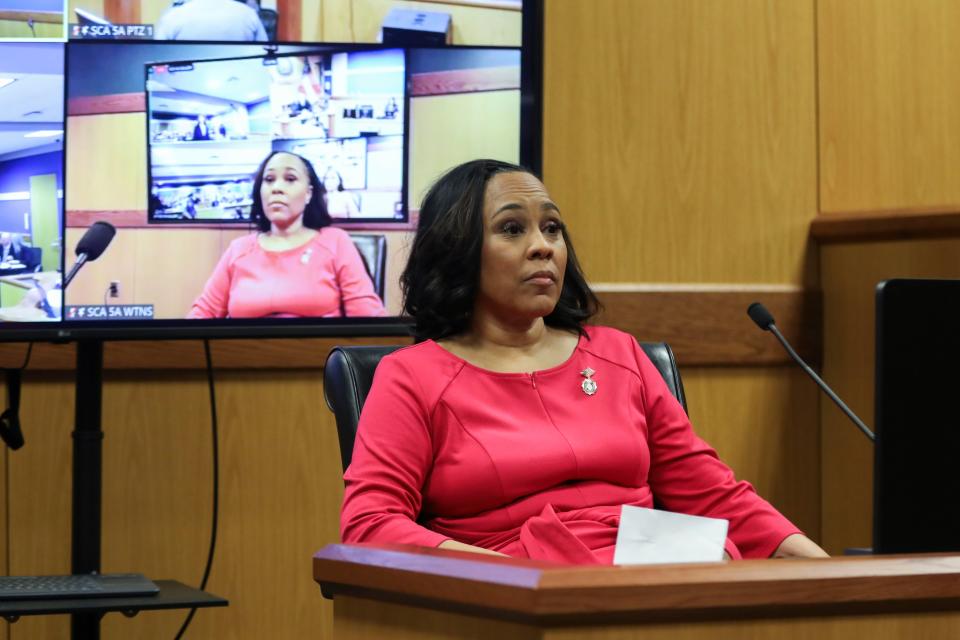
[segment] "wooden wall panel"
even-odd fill
[[[431,183],[443,172],[462,162],[478,158],[488,157],[515,163],[519,161],[519,123],[516,114],[520,99],[518,90],[422,97],[411,101],[411,115],[410,170],[408,196],[411,208],[418,208]],[[464,126],[464,123],[494,121],[500,123],[493,132],[483,127]],[[417,123],[426,124],[418,128]]]
[[[308,41],[322,40],[340,42],[378,42],[381,25],[389,12],[394,7],[450,14],[453,26],[452,43],[459,45],[521,46],[521,13],[513,8],[505,9],[473,6],[460,2],[421,2],[397,0],[323,0],[318,3],[308,0],[303,0],[303,40]]]
[[[135,24],[141,22],[141,6],[144,0],[104,0],[104,10],[106,19],[113,23],[126,24]]]
[[[820,481],[819,390],[802,371],[790,366],[737,368],[690,368],[680,366],[692,422],[698,434],[715,448],[720,456],[735,472],[738,478],[749,481],[758,492],[814,540],[820,540]]]
[[[190,634],[199,637],[302,637],[308,628],[315,637],[330,638],[330,603],[322,600],[310,574],[309,559],[321,545],[339,539],[338,516],[342,490],[336,429],[322,398],[322,379],[319,371],[290,371],[282,373],[217,373],[220,432],[220,525],[216,559],[207,589],[231,600],[229,608],[198,612]],[[199,583],[208,543],[210,503],[210,428],[205,386],[199,376],[179,377],[144,375],[115,380],[105,398],[105,427],[113,437],[105,453],[105,522],[109,528],[104,540],[106,566],[145,565],[150,575],[165,575],[193,584]],[[184,614],[168,613],[163,623],[141,616],[133,621],[117,618],[104,627],[108,637],[171,638]]]
[[[907,208],[960,203],[960,184],[956,170],[960,161],[960,85],[955,78],[960,62],[960,39],[956,38],[956,25],[960,23],[960,2],[937,0],[902,2],[896,0],[820,0],[818,7],[818,34],[821,189],[821,211],[828,212]]]
[[[917,207],[910,210],[889,210],[874,212],[854,212],[843,214],[820,215],[814,220],[810,227],[811,237],[819,243],[858,242],[881,240],[901,240],[923,238],[940,238],[960,236],[960,212],[957,206],[927,208]]]
[[[331,637],[331,603],[322,599],[311,577],[310,558],[322,545],[339,540],[338,518],[342,489],[336,427],[323,401],[320,371],[293,370],[281,373],[217,372],[220,457],[220,516],[217,549],[208,589],[231,600],[229,608],[198,611],[188,637],[253,638]],[[203,373],[108,373],[104,390],[103,569],[107,571],[141,571],[156,578],[199,584],[209,543],[212,475],[209,405]],[[70,548],[70,461],[73,399],[71,381],[61,374],[29,379],[22,412],[27,445],[11,461],[11,515],[11,570],[19,574],[69,572]],[[145,612],[133,619],[111,614],[103,622],[104,638],[172,638],[187,612]],[[13,638],[66,638],[66,616],[25,618],[14,627]]]
[[[63,574],[70,572],[71,493],[72,489],[71,434],[74,423],[74,388],[71,375],[57,374],[35,374],[28,371],[24,376],[20,414],[25,443],[24,448],[7,455],[10,487],[8,506],[10,525],[8,540],[9,570],[12,575]],[[26,616],[9,628],[11,640],[50,640],[69,637],[69,616]]]
[[[66,165],[68,174],[65,204],[66,209],[113,210],[135,209],[143,210],[147,207],[146,142],[144,133],[146,113],[133,113],[67,117]],[[98,149],[95,163],[89,160],[90,149]]]
[[[817,292],[806,292],[790,286],[763,285],[668,285],[595,284],[603,309],[594,322],[615,327],[633,335],[640,341],[668,341],[680,365],[762,366],[792,362],[773,335],[760,330],[745,312],[753,302],[762,302],[775,318],[777,326],[804,359],[813,364],[820,362],[820,298]]]
[[[807,259],[806,230],[817,209],[813,2],[764,2],[753,0],[702,2],[607,0],[603,2],[564,2],[552,0],[545,7],[544,181],[566,217],[589,277],[594,281],[711,282],[771,282],[813,285],[815,264]]]
[[[875,286],[879,281],[894,277],[939,277],[960,278],[960,239],[864,243],[824,246],[821,250],[824,304],[824,356],[823,377],[868,426],[874,426],[874,384]],[[870,546],[872,538],[872,495],[873,448],[869,442],[832,403],[824,400],[821,404],[823,536],[829,551],[839,552],[847,547]]]
[[[612,326],[632,334],[639,340],[668,342],[681,366],[775,366],[793,362],[773,336],[758,329],[744,312],[750,303],[761,300],[775,317],[779,329],[805,360],[815,365],[821,361],[820,294],[789,287],[744,285],[733,287],[631,285],[597,286],[597,293],[604,310],[591,322]],[[211,344],[216,364],[221,368],[262,369],[322,368],[329,350],[337,344],[363,343],[402,344],[411,340],[403,326],[397,326],[392,337],[366,338],[309,338],[216,340]],[[151,341],[109,341],[105,348],[105,368],[131,370],[196,369],[205,367],[199,340]],[[72,345],[42,343],[32,352],[31,370],[72,370],[77,359]],[[90,304],[100,304],[111,273],[96,272],[83,282]],[[0,366],[17,367],[23,362],[25,345],[21,343],[0,344]],[[121,296],[114,301],[125,303],[157,302],[161,297],[129,293],[142,291],[134,278],[134,285],[121,283]],[[393,252],[393,260],[402,264],[407,239],[390,236],[388,246]],[[398,285],[387,286],[388,309],[395,313],[400,309]],[[186,300],[179,315],[185,314],[190,301]],[[400,264],[390,265],[398,273]],[[71,294],[71,301],[82,299]]]
[[[379,640],[388,636],[392,640],[444,640],[455,637],[461,640],[486,640],[493,637],[514,640],[682,640],[795,640],[799,639],[838,640],[866,637],[876,640],[912,640],[916,638],[948,638],[954,635],[960,616],[954,612],[810,617],[757,618],[741,620],[686,620],[678,623],[574,625],[538,626],[502,620],[491,620],[455,612],[421,609],[345,595],[337,600],[337,637],[346,640]]]
[[[10,523],[9,502],[6,497],[0,505],[0,541],[0,575],[10,575],[8,563],[9,558],[6,552],[9,548],[8,536],[10,531]],[[0,456],[0,495],[8,496],[9,478],[8,470],[10,457],[13,452],[7,446],[0,443],[3,448],[2,456]],[[0,639],[9,640],[9,634],[7,629],[0,628]]]

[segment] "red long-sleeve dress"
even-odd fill
[[[321,229],[306,243],[298,247],[280,251],[268,251],[261,246],[256,233],[234,239],[225,251],[187,317],[191,318],[340,317],[382,316],[386,314],[383,303],[376,293],[361,256],[347,233],[341,229],[328,226]]]
[[[608,327],[589,327],[569,359],[556,367],[532,373],[496,373],[476,367],[429,340],[384,357],[362,412],[351,464],[345,474],[346,490],[340,519],[343,542],[403,543],[430,546],[452,539],[515,556],[580,564],[612,562],[621,504],[661,508],[669,511],[729,519],[727,549],[733,557],[769,557],[786,537],[800,531],[720,461],[712,448],[696,436],[684,411],[633,337]],[[588,396],[582,388],[584,369],[593,369],[597,393]]]

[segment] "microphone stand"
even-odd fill
[[[102,444],[103,434],[101,421],[102,403],[103,343],[97,339],[82,339],[77,342],[77,354],[75,408],[75,429],[73,433],[73,454],[71,552],[71,569],[73,574],[87,574],[100,571],[101,559]],[[71,639],[96,639],[100,638],[99,625],[101,613],[72,613],[71,618]]]
[[[87,253],[80,253],[77,258],[77,260],[64,279],[61,289],[65,290],[69,284],[87,260]]]
[[[818,385],[822,390],[873,443],[876,440],[875,435],[847,406],[806,362],[802,360],[783,336],[775,324],[771,322],[768,327],[769,329],[794,361],[801,366],[804,370]]]

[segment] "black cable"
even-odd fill
[[[218,523],[219,481],[218,424],[213,370],[209,339],[203,339],[211,414],[211,426],[213,453],[213,498],[212,521],[210,544],[206,564],[200,586],[200,591],[205,590],[211,570],[215,551]],[[191,622],[197,610],[196,608],[192,608],[174,639],[180,640]]]
[[[20,367],[16,370],[22,371],[26,369],[30,361],[33,347],[35,342],[31,341],[28,344],[28,346],[24,361]]]
[[[4,375],[8,401],[8,408],[0,413],[0,439],[9,449],[18,450],[24,445],[24,439],[20,423],[19,412],[21,392],[22,373],[29,363],[32,352],[33,342],[31,341],[28,345],[26,356],[20,367],[16,368],[4,369]]]
[[[4,491],[5,497],[5,519],[6,539],[10,540],[10,514],[9,510],[10,500],[10,479],[9,448],[4,450],[4,467],[5,487]],[[26,369],[30,361],[34,342],[30,341],[26,352],[25,359],[17,371],[21,372]],[[9,575],[10,557],[10,545],[7,545],[5,556],[8,569],[6,573]]]
[[[5,527],[6,539],[10,541],[10,478],[9,447],[4,450],[4,474],[5,484],[4,488],[5,510]],[[14,369],[18,374],[25,370],[29,363],[31,358],[34,341],[29,341],[24,361],[18,369]],[[9,568],[11,563],[10,550],[10,545],[6,545],[5,558],[7,570],[5,575],[9,575]],[[10,375],[9,369],[5,375]]]

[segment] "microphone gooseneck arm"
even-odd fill
[[[87,253],[80,253],[78,256],[76,261],[64,279],[62,287],[65,290],[77,273],[87,260]]]
[[[798,355],[787,341],[773,322],[768,325],[768,330],[771,331],[793,360],[799,364],[804,370],[830,398],[847,416],[872,442],[875,441],[875,435],[863,422],[833,391],[807,363]]]

